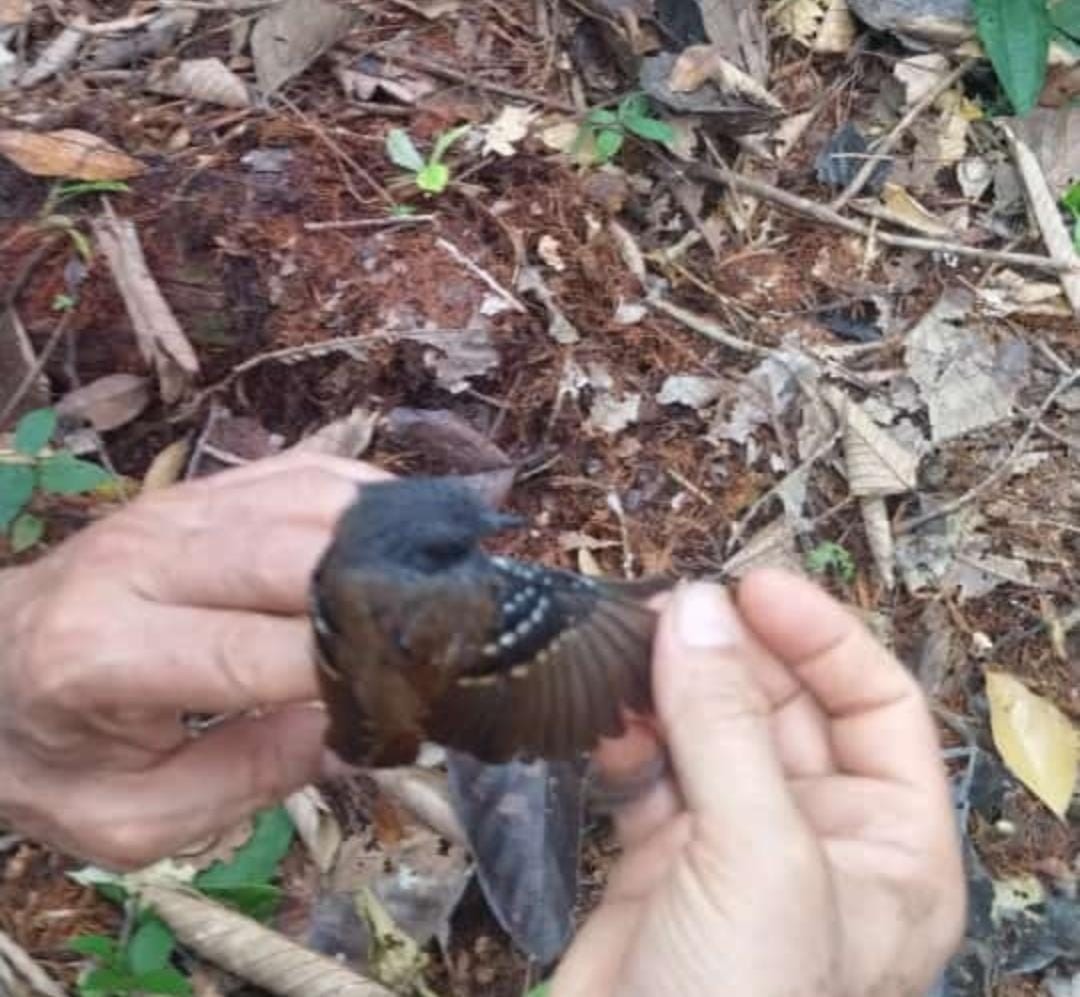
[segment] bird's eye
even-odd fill
[[[441,540],[429,543],[424,549],[427,554],[435,563],[447,563],[462,559],[468,554],[469,546],[457,540]]]

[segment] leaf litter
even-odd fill
[[[823,544],[847,554],[854,576],[823,579],[868,616],[889,613],[902,652],[918,643],[924,604],[944,606],[936,624],[953,649],[934,687],[1027,786],[1010,795],[1018,834],[992,842],[974,816],[965,828],[1000,882],[1020,871],[1050,881],[1044,862],[1078,846],[1044,800],[1061,809],[1063,776],[1039,783],[1045,749],[1077,716],[1067,657],[1076,642],[1075,531],[1066,510],[1075,490],[1076,386],[1054,393],[1080,359],[1067,293],[1074,278],[1038,260],[1064,259],[1068,217],[1055,202],[1069,182],[1071,108],[1051,104],[1009,124],[1016,142],[990,125],[987,83],[970,73],[907,123],[901,120],[965,57],[948,47],[972,32],[970,17],[944,2],[933,25],[910,19],[909,4],[852,0],[858,17],[905,42],[934,35],[938,48],[883,62],[858,48],[865,29],[833,0],[765,6],[721,0],[537,5],[519,0],[494,8],[390,2],[369,9],[328,2],[209,11],[151,6],[111,28],[93,2],[70,24],[37,9],[19,46],[0,23],[4,155],[0,167],[0,210],[17,221],[0,257],[27,345],[19,369],[73,420],[90,420],[121,471],[151,489],[296,445],[371,460],[399,472],[453,472],[529,517],[533,530],[498,539],[502,551],[602,575],[632,566],[733,578],[764,562],[810,571]],[[388,791],[351,779],[296,807],[305,838],[282,881],[309,929],[332,907],[350,932],[366,921],[354,895],[367,888],[399,928],[411,921],[379,891],[396,881],[406,906],[422,897],[406,868],[441,885],[432,922],[447,933],[447,960],[429,959],[420,977],[435,990],[520,994],[525,967],[489,906],[524,936],[516,899],[489,887],[489,905],[460,892],[466,852],[439,868],[440,833],[477,835],[476,820],[422,804],[430,820],[389,814]],[[45,873],[22,871],[1,855],[0,926],[61,977],[28,913],[57,906]],[[404,187],[385,150],[393,128],[424,151],[465,123],[447,190],[426,196]],[[608,107],[644,90],[648,120],[602,169],[576,112]],[[983,712],[984,660],[1049,707],[1024,706],[1028,730],[1019,750]],[[327,826],[367,858],[339,913],[300,870],[337,868]],[[611,842],[593,826],[582,836],[577,904],[589,908],[611,863]],[[49,206],[52,229],[38,225],[30,173],[40,174],[38,201],[67,183],[122,179],[131,190],[108,193],[115,219],[92,188]],[[896,128],[897,139],[837,221],[824,211]],[[1035,965],[1035,955],[1003,941],[998,968]],[[66,301],[73,296],[69,336],[45,350]],[[399,861],[402,841],[424,841],[425,857]],[[724,165],[729,191],[695,169]],[[566,48],[541,10],[558,10]],[[561,84],[578,69],[572,102]],[[861,321],[874,334],[843,339]],[[89,906],[104,927],[111,909]]]

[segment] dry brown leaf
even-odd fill
[[[350,459],[359,458],[370,446],[380,413],[357,406],[348,416],[325,425],[311,435],[300,440],[292,449],[301,451],[323,453]]]
[[[153,491],[168,487],[177,482],[181,476],[191,450],[189,440],[181,438],[168,445],[155,456],[143,478],[142,491]]]
[[[148,76],[147,85],[151,91],[162,94],[190,98],[227,107],[245,108],[250,106],[251,100],[248,88],[244,81],[216,57],[162,63]]]
[[[323,797],[315,787],[309,786],[292,794],[283,802],[296,830],[320,872],[326,874],[333,866],[343,839],[342,829]]]
[[[776,20],[784,32],[819,53],[839,53],[848,51],[856,33],[856,25],[846,0],[781,0],[777,7]]]
[[[6,129],[0,131],[0,152],[24,171],[33,175],[87,181],[118,181],[133,178],[144,172],[145,165],[95,135],[77,129],[67,129],[45,133]]]
[[[723,94],[779,109],[783,106],[766,88],[723,56],[719,47],[715,45],[693,45],[685,48],[676,59],[668,80],[668,86],[674,93],[689,93],[697,90],[707,82],[715,84]]]
[[[71,391],[57,403],[56,410],[59,415],[88,420],[98,432],[106,432],[126,424],[138,416],[150,402],[149,384],[145,377],[126,373],[118,373],[105,376]]]
[[[251,48],[258,87],[263,95],[270,95],[289,80],[303,72],[311,63],[347,34],[354,22],[355,12],[327,0],[285,0],[265,11],[256,23],[251,35]]]
[[[952,237],[951,230],[902,187],[892,183],[885,183],[882,194],[882,202],[890,219],[913,230],[933,237],[942,238]]]
[[[88,36],[85,29],[88,23],[84,16],[80,15],[72,19],[70,23],[52,39],[40,53],[36,61],[23,72],[18,81],[20,88],[30,88],[69,68],[74,62]]]
[[[93,231],[126,306],[142,356],[156,367],[162,399],[170,404],[178,400],[199,370],[199,364],[193,349],[148,268],[134,224],[130,220],[117,217],[111,212],[94,220]]]
[[[883,498],[879,496],[868,496],[860,499],[860,508],[868,542],[878,574],[887,590],[891,590],[895,585],[895,546],[888,512]]]
[[[986,676],[986,685],[994,743],[1006,765],[1015,776],[1059,817],[1063,819],[1071,801],[1080,765],[1080,742],[1077,731],[1062,711],[1050,701],[1034,693],[1012,675],[1004,672],[989,672]]]
[[[852,493],[857,496],[885,496],[905,493],[915,488],[919,456],[903,446],[887,432],[876,424],[864,410],[835,387],[826,387],[823,394],[843,424],[843,444],[846,472]]]

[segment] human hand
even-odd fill
[[[965,887],[954,819],[932,719],[915,679],[844,608],[807,581],[776,571],[759,571],[739,585],[735,606],[720,588],[699,584],[678,589],[663,613],[653,662],[658,734],[668,747],[678,787],[666,779],[616,813],[616,828],[624,848],[599,907],[591,914],[557,970],[553,997],[680,997],[732,992],[760,997],[816,995],[895,997],[925,994],[962,935]],[[639,770],[658,749],[652,733],[642,725],[620,740],[604,743],[595,758],[600,770],[613,785]]]
[[[319,775],[326,718],[320,706],[306,611],[309,577],[340,513],[355,498],[357,483],[385,476],[368,465],[298,452],[150,494],[76,535],[33,564],[0,572],[0,814],[22,830],[69,852],[111,867],[136,868],[232,824]],[[234,715],[195,738],[180,721],[185,712]]]

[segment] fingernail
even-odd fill
[[[738,626],[733,610],[723,590],[716,586],[703,583],[692,583],[678,590],[676,609],[676,630],[679,640],[688,648],[717,649],[730,646],[737,641]]]

